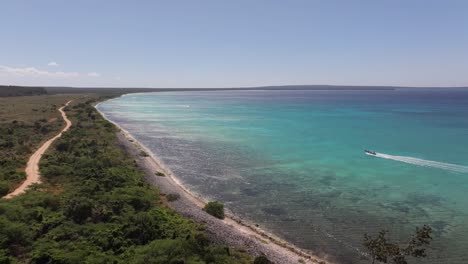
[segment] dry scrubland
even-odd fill
[[[25,178],[24,168],[30,155],[45,141],[56,134],[65,125],[58,111],[59,107],[71,99],[80,97],[77,95],[52,95],[50,96],[42,95],[40,96],[4,97],[0,97],[0,197],[11,191],[22,182]]]

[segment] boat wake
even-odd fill
[[[441,162],[426,160],[417,158],[402,156],[397,156],[380,153],[375,153],[375,155],[371,153],[365,153],[370,156],[402,162],[419,166],[435,168],[461,173],[468,173],[468,166],[464,166],[453,164]]]

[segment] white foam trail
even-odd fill
[[[376,155],[371,155],[373,154],[366,153],[367,155],[391,160],[398,161],[410,164],[421,166],[441,169],[461,173],[468,173],[468,166],[464,166],[453,164],[441,162],[427,160],[410,157],[401,156],[397,156],[380,153],[376,153]]]

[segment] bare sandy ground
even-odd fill
[[[172,202],[167,202],[167,205],[182,215],[197,222],[205,226],[205,231],[213,242],[219,244],[223,244],[238,248],[243,248],[250,254],[254,256],[265,255],[272,261],[279,264],[308,263],[330,264],[335,263],[326,256],[318,256],[302,250],[261,229],[256,226],[241,219],[227,212],[224,220],[218,219],[208,214],[202,210],[206,202],[203,198],[192,193],[182,185],[169,168],[163,166],[159,159],[144,146],[123,129],[119,127],[121,131],[117,134],[121,145],[129,154],[133,156],[138,165],[146,174],[146,180],[152,185],[156,186],[162,194],[179,194],[181,198]],[[156,176],[154,172],[163,172],[166,177]],[[150,156],[144,158],[141,154],[141,150],[145,152]],[[107,119],[104,114],[100,112],[104,118],[118,126],[119,125]]]
[[[62,110],[72,101],[68,101],[65,105],[60,108],[59,110],[66,124],[59,134],[58,134],[47,141],[32,155],[28,161],[25,171],[27,176],[26,180],[16,189],[12,192],[4,196],[3,198],[8,199],[25,192],[29,186],[36,183],[40,183],[40,179],[39,164],[41,157],[54,141],[58,138],[65,132],[69,129],[72,123],[67,117],[65,112]]]

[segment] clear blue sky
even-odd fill
[[[238,0],[226,1],[220,0],[114,1],[94,0],[67,1],[5,0],[0,5],[0,84],[42,85],[101,86],[152,87],[227,87],[294,84],[404,85],[413,86],[468,86],[468,1],[447,0],[339,1],[290,0],[286,1]]]

